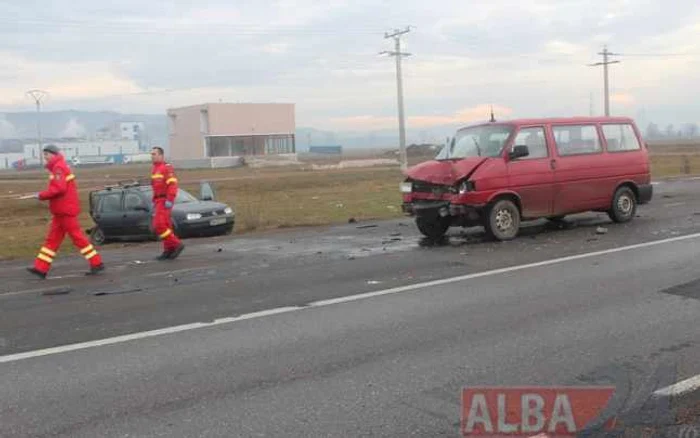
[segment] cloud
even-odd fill
[[[37,11],[30,2],[8,4],[0,20],[0,37],[4,43],[0,59],[0,104],[5,109],[27,109],[31,103],[24,96],[25,89],[40,88],[51,91],[50,108],[116,109],[121,111],[164,113],[167,107],[210,101],[280,101],[297,103],[299,125],[314,123],[321,129],[336,126],[395,126],[396,83],[394,59],[376,57],[378,51],[393,50],[393,40],[384,38],[384,32],[412,24],[411,32],[402,38],[402,49],[413,54],[402,63],[408,123],[430,126],[454,119],[463,108],[478,108],[482,102],[495,102],[524,116],[588,114],[590,93],[601,103],[602,71],[585,65],[602,60],[598,54],[606,42],[612,51],[633,54],[679,52],[690,54],[685,57],[621,57],[622,63],[611,66],[611,88],[614,94],[634,96],[634,101],[617,101],[613,109],[673,112],[666,108],[684,107],[689,114],[700,109],[688,90],[695,89],[700,50],[700,4],[695,0],[677,0],[671,8],[664,0],[633,2],[629,0],[530,0],[525,8],[518,0],[495,0],[480,3],[446,0],[437,5],[416,0],[331,0],[274,0],[270,2],[212,0],[202,6],[187,0],[126,0],[109,4],[82,0],[53,0]]]

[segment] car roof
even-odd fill
[[[152,190],[151,185],[137,184],[119,184],[111,186],[107,186],[101,189],[95,190],[90,193],[100,195],[111,193],[118,192],[126,190],[134,190],[145,191]]]
[[[458,129],[461,129],[459,130],[473,127],[489,125],[501,126],[506,125],[514,126],[544,124],[579,124],[602,123],[634,123],[632,118],[628,117],[609,117],[603,116],[597,117],[561,117],[539,118],[525,118],[490,121],[484,121],[466,125]]]

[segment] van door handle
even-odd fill
[[[550,166],[552,170],[556,169],[556,160],[551,160],[550,162]]]

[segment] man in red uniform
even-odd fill
[[[35,198],[44,201],[48,199],[52,220],[45,244],[41,248],[35,260],[33,267],[27,268],[29,272],[41,278],[45,279],[67,233],[74,245],[89,263],[90,269],[87,275],[93,275],[105,270],[101,257],[82,230],[78,218],[81,211],[80,202],[75,177],[72,173],[63,156],[55,145],[47,145],[43,150],[46,169],[50,172],[48,189],[36,194]]]
[[[153,227],[156,233],[163,242],[163,253],[156,258],[159,260],[174,259],[178,257],[184,248],[184,245],[175,234],[172,228],[171,210],[178,192],[178,182],[171,164],[165,162],[163,149],[159,147],[154,147],[151,153],[153,165],[151,176],[151,181],[153,192],[153,202],[155,209],[155,215],[153,223]]]

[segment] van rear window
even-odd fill
[[[559,156],[602,153],[602,149],[601,142],[595,125],[567,125],[565,126],[553,126],[553,131]]]
[[[641,150],[641,145],[634,131],[633,127],[629,124],[606,124],[602,126],[604,135],[607,143],[607,150],[610,152],[618,152],[638,150]]]

